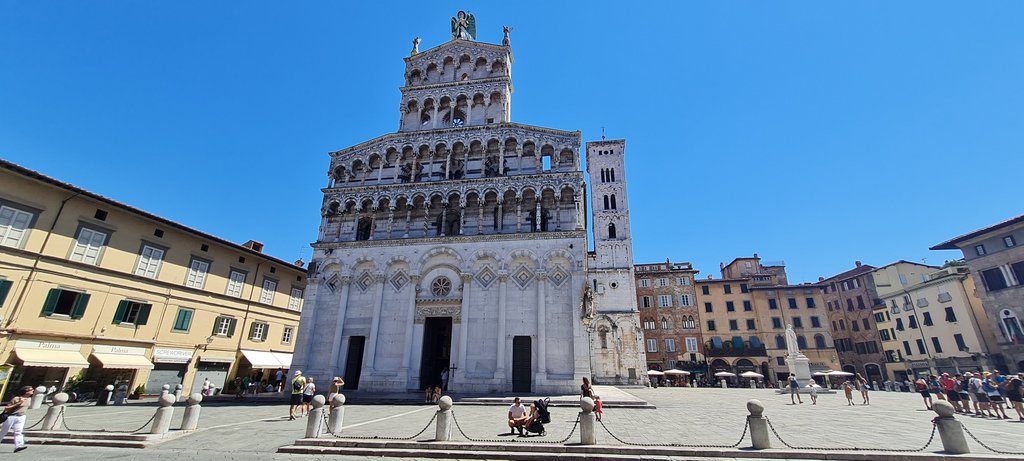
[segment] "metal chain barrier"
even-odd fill
[[[42,418],[38,421],[32,425],[23,429],[23,431],[27,431],[35,429],[38,426],[40,426],[45,418],[45,415],[44,418]]]
[[[1024,452],[1015,452],[999,450],[995,449],[984,443],[980,440],[961,422],[960,424],[965,432],[976,442],[983,447],[991,451],[999,454],[1018,455],[1024,455]]]
[[[406,441],[415,439],[427,431],[435,420],[439,412],[436,412],[423,428],[423,429],[411,436],[405,437],[373,436],[363,436],[343,435],[335,433],[330,430],[329,419],[329,413],[325,411],[322,416],[323,432],[340,439],[370,439]]]
[[[932,431],[926,443],[919,448],[911,449],[875,448],[851,447],[819,447],[795,446],[788,443],[782,438],[774,427],[769,418],[764,417],[771,431],[782,444],[791,449],[798,450],[831,451],[868,451],[891,452],[900,452],[907,453],[924,451],[933,442],[937,428],[935,421],[932,421]]]
[[[742,433],[739,439],[736,443],[729,445],[701,444],[661,443],[652,443],[630,442],[622,439],[613,433],[602,421],[598,421],[604,429],[613,439],[625,445],[634,446],[657,447],[664,447],[703,448],[737,448],[746,437],[749,426],[749,420],[745,425]]]
[[[468,440],[475,442],[496,442],[500,443],[505,442],[516,442],[542,444],[563,444],[575,433],[580,421],[580,417],[578,415],[570,432],[562,439],[557,441],[549,440],[539,440],[529,437],[505,439],[481,439],[471,437],[465,433],[459,424],[454,412],[452,412],[452,417],[456,427],[462,436]],[[544,434],[546,435],[546,430]]]
[[[65,430],[72,432],[98,432],[121,433],[125,433],[127,434],[140,432],[148,426],[155,419],[156,415],[155,413],[147,422],[137,429],[128,431],[103,429],[71,429],[66,423],[66,418],[64,417],[65,409],[62,408],[58,418],[61,422]]]

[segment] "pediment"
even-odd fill
[[[406,57],[405,60],[408,66],[417,67],[420,63],[424,66],[431,62],[440,65],[446,56],[451,56],[455,58],[463,54],[468,54],[472,56],[484,56],[490,61],[494,59],[500,59],[507,60],[510,65],[512,58],[510,49],[506,47],[477,41],[459,40],[452,40],[421,52],[413,56]]]

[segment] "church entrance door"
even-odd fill
[[[449,369],[452,335],[452,317],[427,317],[424,323],[424,334],[420,372],[420,379],[421,387],[425,388],[429,386],[442,385],[441,373]]]
[[[532,392],[532,345],[530,336],[516,336],[513,338],[512,357],[512,392],[517,393],[528,393]]]
[[[358,388],[361,371],[365,340],[365,336],[354,336],[349,338],[349,342],[346,360],[345,373],[344,377],[345,381],[344,389],[348,389],[353,390]]]

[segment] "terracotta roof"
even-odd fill
[[[9,170],[14,173],[74,192],[78,194],[122,209],[187,233],[195,235],[232,248],[239,251],[264,258],[297,271],[305,273],[306,269],[285,261],[251,249],[242,245],[214,236],[184,225],[117,201],[113,199],[94,193],[68,183],[66,183],[0,158],[0,167]]]
[[[868,265],[862,265],[849,270],[844,272],[824,279],[821,283],[832,281],[839,281],[859,275],[870,272],[876,269],[874,266]]]
[[[994,232],[1005,227],[1024,222],[1024,215],[1020,215],[996,224],[970,232],[938,244],[930,248],[930,250],[954,250],[959,249],[957,244],[975,237],[988,233]]]

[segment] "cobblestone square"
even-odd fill
[[[655,405],[658,409],[605,408],[603,426],[627,443],[734,445],[744,430],[747,399],[757,398],[765,405],[765,414],[787,444],[802,447],[902,450],[920,448],[930,437],[934,412],[926,410],[917,393],[871,392],[871,405],[847,406],[842,394],[820,395],[816,406],[805,394],[803,404],[789,405],[789,397],[764,389],[724,389],[662,388],[624,390]],[[306,420],[287,421],[287,405],[282,401],[262,399],[237,403],[231,401],[211,402],[204,406],[199,431],[146,449],[128,449],[32,445],[29,452],[36,459],[203,459],[218,460],[251,459],[319,459],[315,456],[275,453],[280,446],[289,445],[304,435]],[[473,439],[504,440],[508,444],[560,441],[574,426],[578,410],[573,407],[553,407],[547,436],[527,439],[506,435],[505,406],[456,404],[454,409],[458,426],[452,440],[467,441],[463,433]],[[435,405],[346,405],[344,436],[409,437],[422,430],[437,409]],[[72,406],[67,410],[68,426],[76,430],[86,429],[131,430],[146,422],[155,410],[155,406],[144,403],[121,407]],[[957,416],[974,435],[993,448],[1004,451],[1024,451],[1024,422]],[[996,455],[969,439],[972,454],[1019,460],[1018,456]],[[598,445],[623,445],[599,427]],[[932,454],[942,449],[938,436],[924,451]],[[42,418],[44,410],[29,412],[29,425]],[[433,426],[416,439],[433,439]],[[183,408],[177,407],[173,427],[178,427]],[[580,442],[577,430],[566,443]],[[776,438],[772,440],[773,448],[784,448]],[[739,447],[750,446],[748,435]],[[763,452],[769,458],[771,450]]]

